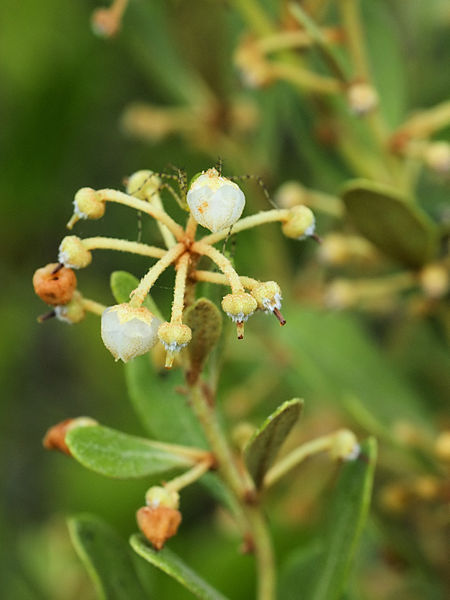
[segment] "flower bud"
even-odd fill
[[[83,320],[85,316],[85,310],[83,305],[82,298],[81,294],[75,289],[72,299],[68,303],[64,305],[60,305],[55,307],[55,315],[58,320],[71,324],[75,324]]]
[[[440,298],[446,295],[449,288],[449,276],[448,269],[442,264],[438,264],[429,264],[423,268],[419,275],[419,280],[423,290],[424,290],[425,294],[431,298]]]
[[[450,173],[450,144],[442,141],[440,142],[435,142],[428,145],[424,153],[424,161],[429,168],[437,173],[445,175]]]
[[[290,238],[301,240],[313,235],[315,231],[315,218],[313,212],[307,207],[303,205],[299,205],[290,209],[288,218],[284,222],[282,225],[282,230],[285,235]]]
[[[280,313],[282,296],[281,295],[281,290],[278,284],[273,281],[259,283],[251,289],[251,294],[256,301],[259,309],[267,313],[273,313],[278,319],[283,326],[286,322]]]
[[[201,174],[192,182],[187,195],[187,202],[194,218],[199,224],[213,232],[216,232],[231,227],[240,217],[243,211],[245,203],[245,197],[242,191],[237,184],[226,178],[221,176],[214,167]]]
[[[357,441],[355,434],[349,430],[344,429],[337,432],[334,437],[330,452],[331,457],[335,459],[339,459],[347,461],[354,460],[359,456],[360,451],[360,447]]]
[[[146,506],[139,509],[136,515],[139,528],[150,542],[156,550],[161,550],[168,539],[176,534],[182,519],[181,513],[178,510],[164,506],[150,507]]]
[[[115,36],[118,32],[120,28],[120,19],[113,10],[105,8],[99,8],[92,13],[91,20],[91,26],[94,33],[100,37],[109,38]]]
[[[50,305],[57,306],[66,304],[70,301],[77,286],[77,281],[74,271],[66,267],[58,268],[60,265],[57,263],[50,263],[44,267],[36,270],[33,277],[33,284],[35,292],[43,301]]]
[[[450,430],[448,431],[444,431],[440,433],[435,441],[434,446],[434,451],[437,457],[441,460],[450,463]]]
[[[337,279],[330,283],[325,294],[325,304],[331,308],[340,309],[348,308],[354,305],[358,300],[358,294],[354,284],[350,281],[343,279]]]
[[[175,491],[166,488],[162,486],[152,486],[146,493],[145,499],[147,507],[155,508],[159,506],[167,507],[173,509],[179,509],[179,493]]]
[[[147,352],[157,342],[157,333],[160,322],[149,310],[144,307],[133,307],[126,303],[121,304],[109,307],[103,312],[101,320],[101,334],[104,344],[117,360],[121,359],[124,363],[132,359]]]
[[[238,339],[243,339],[244,331],[244,323],[254,312],[257,308],[257,302],[250,294],[243,292],[239,292],[225,295],[222,302],[222,308],[237,326],[238,335]]]
[[[81,219],[92,219],[94,220],[99,219],[105,214],[105,202],[99,198],[98,193],[91,188],[81,188],[76,194],[74,200],[74,214],[67,225],[70,230],[76,222]]]
[[[128,179],[126,189],[127,193],[143,200],[150,199],[153,194],[156,194],[161,185],[161,179],[150,170],[141,170],[132,174]]]
[[[74,269],[84,268],[90,264],[92,260],[92,253],[87,249],[85,247],[82,240],[76,236],[66,236],[62,241],[59,247],[58,261],[65,266]]]
[[[306,189],[297,181],[287,181],[279,187],[275,195],[275,203],[282,208],[290,208],[305,203],[305,199],[307,195]]]
[[[354,114],[358,116],[363,116],[373,111],[378,105],[379,99],[376,90],[369,84],[362,82],[357,82],[350,86],[347,91],[347,98],[350,110]]]
[[[79,417],[77,418],[73,418],[67,419],[51,427],[46,433],[43,440],[43,446],[48,450],[57,450],[70,456],[72,455],[65,441],[66,434],[72,429],[78,427],[85,427],[98,425],[98,422],[89,417]]]
[[[175,354],[179,352],[184,347],[189,343],[192,337],[192,331],[187,325],[166,322],[161,324],[158,330],[158,336],[167,351],[166,364],[165,363],[166,368],[170,368],[172,366]]]

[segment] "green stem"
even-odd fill
[[[235,495],[245,518],[249,526],[257,562],[258,580],[258,600],[274,600],[275,594],[275,568],[272,544],[265,519],[258,504],[248,505],[246,496],[248,492],[253,492],[248,487],[246,480],[239,472],[229,445],[220,425],[213,407],[202,389],[200,383],[196,383],[190,387],[190,396],[192,407],[203,428],[210,446],[217,460],[219,472],[225,482]]]

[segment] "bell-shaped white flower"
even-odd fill
[[[245,198],[244,194],[237,184],[230,180],[221,176],[215,168],[212,168],[198,176],[192,183],[187,195],[187,202],[191,212],[195,219],[199,224],[213,232],[219,231],[230,227],[239,219],[243,211],[245,204]]]
[[[156,344],[158,328],[161,323],[148,309],[141,307],[133,307],[126,303],[106,308],[102,315],[101,324],[101,334],[104,344],[117,360],[121,360],[127,362],[132,359],[149,351]]]

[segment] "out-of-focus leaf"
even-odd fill
[[[402,54],[401,42],[403,41],[403,36],[389,6],[382,2],[360,2],[365,36],[367,40],[366,46],[368,51],[371,70],[376,88],[380,96],[380,107],[390,127],[395,127],[399,125],[404,117],[406,102],[406,92],[407,88],[406,81],[405,58]]]
[[[103,426],[75,427],[67,433],[65,440],[74,458],[87,468],[106,476],[117,478],[137,478],[170,472],[175,469],[190,468],[194,463],[189,458],[183,457],[159,447],[157,443],[141,438],[125,434]]]
[[[143,600],[147,596],[138,579],[132,561],[131,554],[127,545],[107,523],[94,516],[83,514],[72,517],[68,520],[68,524],[71,540],[77,552],[94,583],[99,599],[106,600]]]
[[[294,399],[284,403],[278,407],[276,411],[269,416],[248,442],[244,450],[244,459],[250,474],[258,488],[262,485],[265,475],[267,471],[273,463],[280,448],[293,427],[299,418],[303,405],[303,401],[298,399]]]
[[[200,298],[185,311],[184,322],[192,329],[192,339],[187,348],[187,352],[190,360],[190,368],[193,373],[200,373],[205,362],[210,353],[220,338],[222,327],[222,317],[216,305],[206,298]]]
[[[224,596],[205,581],[195,572],[190,568],[175,554],[166,547],[159,551],[156,551],[148,545],[143,536],[139,534],[135,534],[130,538],[130,543],[134,551],[154,566],[163,571],[168,575],[176,580],[185,587],[197,597],[203,600],[226,600]]]
[[[287,560],[280,583],[281,597],[288,599],[298,597],[298,590],[302,590],[302,595],[310,600],[337,600],[342,597],[360,536],[368,515],[373,481],[377,450],[374,438],[370,438],[361,444],[361,455],[356,459],[343,464],[338,483],[333,495],[332,504],[328,513],[323,533],[320,537],[320,545],[298,550]]]
[[[384,185],[366,180],[354,180],[343,189],[342,197],[351,221],[362,234],[388,256],[412,268],[420,267],[435,256],[437,249],[437,229],[425,213],[409,203],[394,190]]]
[[[130,301],[130,293],[139,285],[139,280],[133,275],[125,271],[114,271],[111,275],[110,280],[110,284],[113,295],[118,303],[125,303]],[[144,301],[143,305],[159,318],[163,320],[160,311],[150,296],[147,295]]]
[[[292,358],[292,367],[287,376],[295,390],[304,385],[309,392],[327,400],[342,403],[343,397],[350,394],[360,399],[366,408],[385,426],[389,428],[397,421],[408,420],[426,429],[430,427],[430,420],[418,394],[401,373],[383,354],[366,332],[356,317],[348,314],[328,312],[303,307],[295,312],[285,312],[288,325],[278,330],[281,341],[288,348]]]

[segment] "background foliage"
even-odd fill
[[[308,187],[336,194],[352,174],[337,154],[316,140],[311,102],[281,83],[264,90],[244,91],[229,59],[243,24],[227,3],[198,0],[190,3],[132,0],[120,36],[106,41],[93,36],[88,23],[95,3],[87,0],[45,0],[41,2],[4,0],[0,5],[0,99],[2,172],[0,182],[3,215],[0,224],[2,294],[0,352],[2,452],[1,575],[3,593],[12,600],[94,598],[94,590],[71,546],[63,516],[83,510],[101,515],[125,537],[136,529],[134,511],[142,504],[143,482],[106,480],[59,455],[44,454],[40,443],[47,426],[70,416],[87,414],[112,427],[138,435],[144,433],[128,400],[123,369],[114,364],[98,336],[98,321],[93,317],[72,328],[53,321],[39,327],[35,320],[43,307],[30,288],[33,269],[52,260],[71,212],[72,193],[81,186],[121,188],[123,177],[140,168],[164,169],[169,162],[186,168],[192,174],[213,164],[215,154],[224,154],[226,172],[263,174],[271,191],[287,179],[297,179]],[[424,477],[442,477],[443,469],[428,452],[437,434],[449,424],[444,407],[450,372],[442,317],[412,318],[401,303],[388,314],[319,312],[308,292],[310,282],[325,275],[314,256],[317,247],[284,242],[274,225],[238,238],[234,257],[241,270],[255,277],[278,280],[285,292],[287,326],[282,330],[258,316],[250,326],[244,348],[229,341],[225,349],[228,363],[220,383],[220,398],[228,398],[224,410],[232,424],[242,417],[258,425],[278,404],[295,395],[307,400],[301,422],[293,436],[297,443],[342,425],[353,427],[362,437],[373,432],[381,442],[372,516],[357,555],[349,598],[444,598],[443,527],[449,521],[441,504],[442,493],[431,498],[419,493]],[[386,118],[394,128],[416,107],[427,108],[444,99],[450,83],[444,72],[450,58],[445,39],[450,17],[445,1],[364,1],[363,6],[369,51]],[[229,99],[245,93],[261,109],[263,117],[246,141],[249,154],[228,156],[213,131],[210,138],[172,136],[154,143],[125,134],[123,115],[131,100],[169,106],[201,92],[197,71],[225,107]],[[236,554],[236,534],[199,485],[183,495],[183,527],[170,546],[226,593],[235,599],[252,597],[252,558]],[[289,573],[293,563],[291,550],[306,544],[323,512],[323,503],[332,488],[337,469],[319,458],[299,471],[291,488],[269,499],[280,565]],[[138,276],[145,268],[145,260],[99,255],[92,267],[82,274],[83,291],[108,305],[112,301],[108,283],[110,271],[124,268]],[[449,185],[424,171],[418,185],[419,204],[435,220],[441,216]],[[94,230],[136,239],[138,225],[132,215],[112,210]],[[162,597],[192,597],[169,578],[149,570],[143,561],[136,561],[144,581]],[[417,490],[399,508],[383,501],[394,484]],[[252,210],[266,208],[264,197],[257,188],[245,188]],[[161,306],[169,306],[163,278],[154,295]],[[81,236],[94,231],[91,223],[79,226]],[[318,229],[326,231],[331,222],[322,218]],[[278,3],[266,1],[269,11]]]

